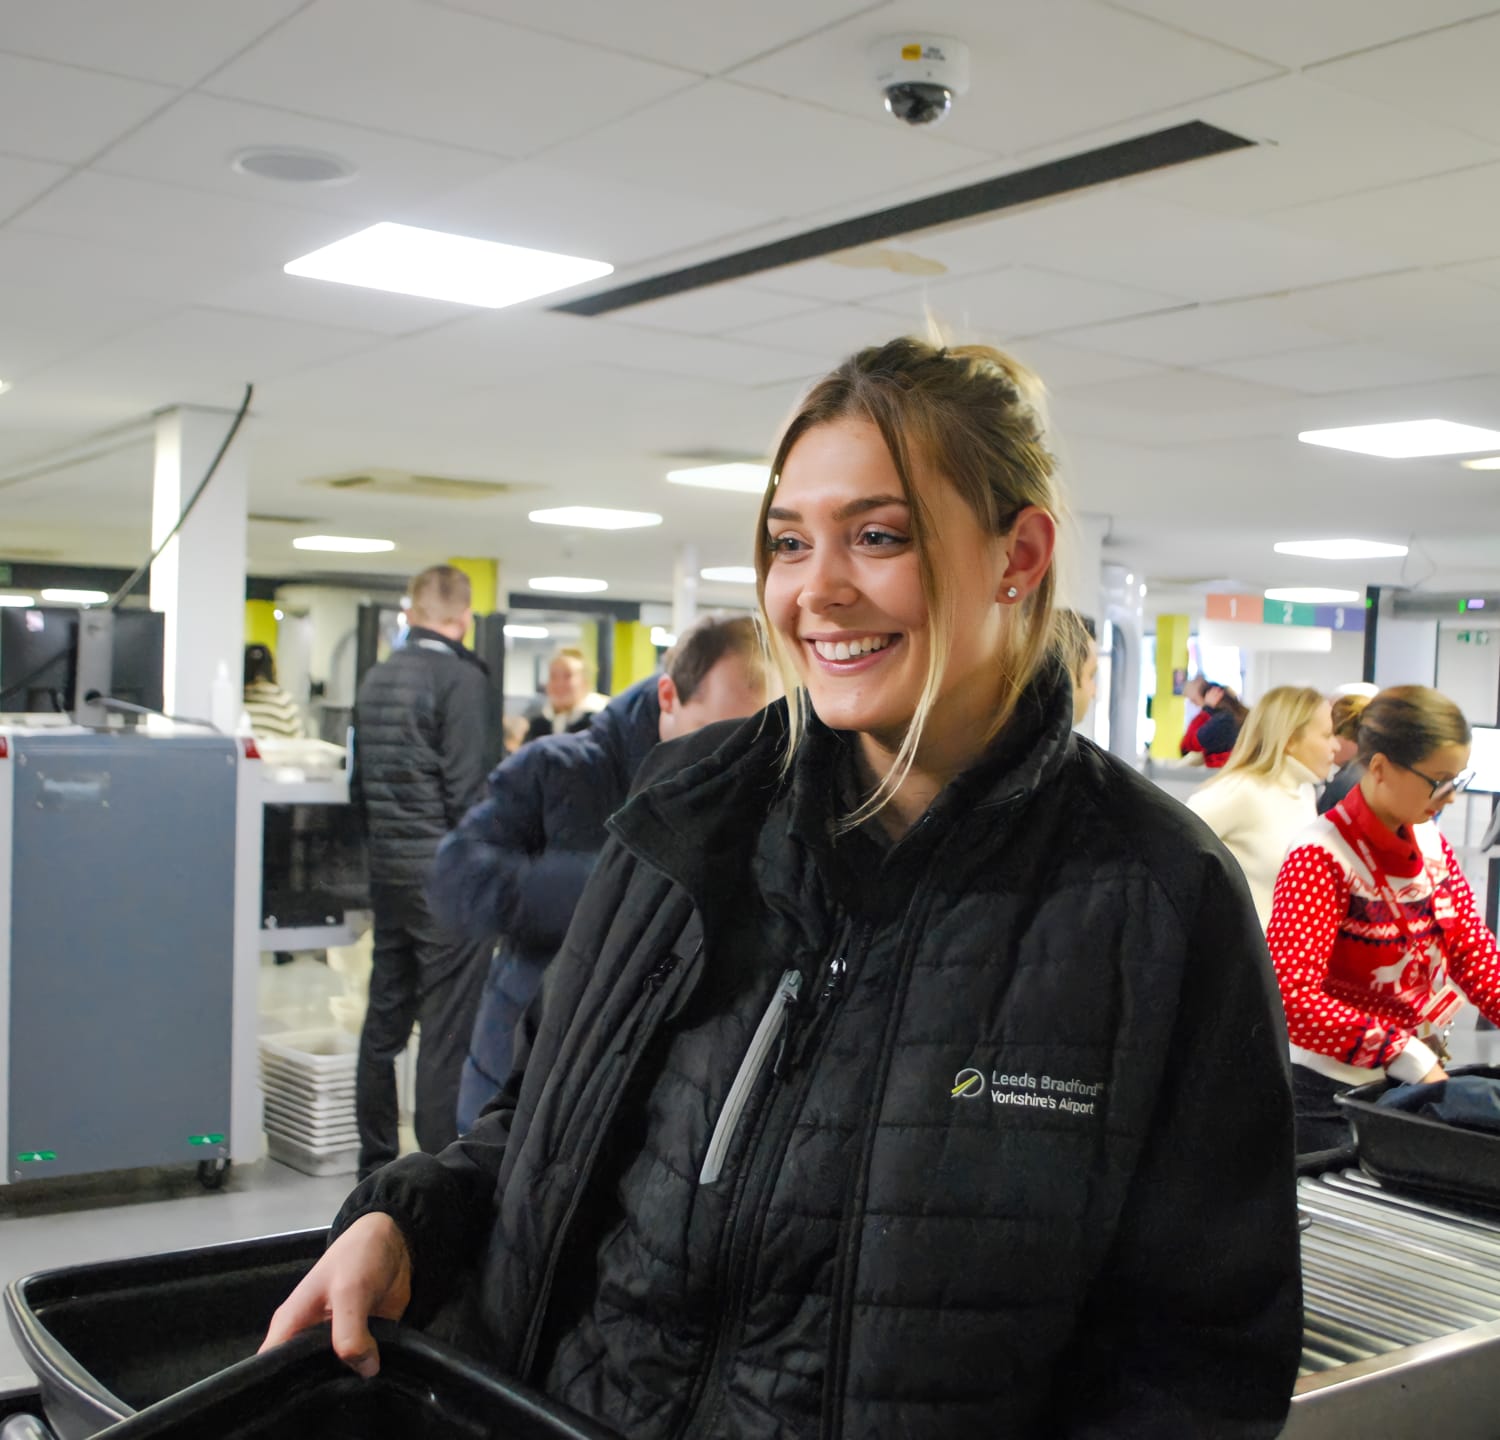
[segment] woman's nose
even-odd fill
[[[833,607],[850,604],[857,595],[857,590],[849,573],[846,558],[838,552],[824,548],[813,553],[802,565],[802,587],[799,594],[799,606],[806,611],[817,612]]]

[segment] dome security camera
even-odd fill
[[[905,34],[880,40],[870,50],[876,84],[883,93],[887,112],[909,126],[928,126],[942,121],[950,111],[955,98],[964,95],[969,87],[969,54],[967,45],[954,38]]]

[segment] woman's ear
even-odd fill
[[[1052,561],[1056,545],[1057,526],[1053,517],[1040,507],[1030,506],[1021,511],[1005,541],[1005,565],[996,599],[1014,602],[1024,598],[1038,588]]]

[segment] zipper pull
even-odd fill
[[[829,961],[825,975],[824,982],[807,1023],[802,1028],[802,1032],[793,1051],[789,1069],[800,1068],[809,1057],[815,1040],[822,1028],[822,1022],[839,998],[848,970],[848,962],[846,956],[842,954]]]
[[[784,1064],[789,1042],[794,1029],[795,1008],[800,996],[802,977],[799,971],[788,971],[778,988],[777,997],[781,1002],[782,1018],[776,1052],[773,1060],[772,1069],[773,1078],[778,1081],[785,1079],[785,1068]]]

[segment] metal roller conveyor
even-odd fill
[[[1500,1440],[1500,1215],[1491,1218],[1385,1189],[1356,1169],[1299,1179],[1299,1207],[1312,1222],[1302,1237],[1305,1329],[1300,1377],[1284,1440],[1426,1437],[1439,1413],[1444,1440]]]

